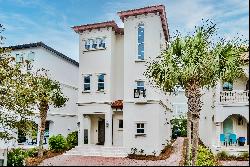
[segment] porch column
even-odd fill
[[[78,120],[80,124],[79,127],[78,143],[78,146],[83,146],[84,142],[84,131],[83,127],[84,129],[83,124],[83,114],[81,114],[78,116]]]
[[[111,110],[105,114],[105,146],[112,146],[112,110]]]
[[[221,146],[220,140],[221,128],[221,122],[216,122],[216,146],[219,147]]]

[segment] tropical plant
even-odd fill
[[[41,70],[37,70],[36,74],[34,74],[35,76],[32,81],[32,89],[35,95],[34,100],[38,107],[40,116],[40,130],[39,128],[40,134],[39,147],[38,156],[41,157],[43,156],[43,144],[45,129],[45,125],[47,117],[47,113],[49,109],[49,106],[52,105],[55,107],[60,108],[58,107],[63,107],[68,99],[69,98],[64,97],[63,92],[62,94],[60,83],[49,78],[47,74],[47,70],[43,69],[39,69]]]
[[[13,132],[18,129],[22,130],[27,132],[30,126],[30,119],[33,114],[34,106],[33,93],[31,89],[29,84],[33,76],[30,72],[26,72],[21,68],[25,65],[22,63],[16,63],[15,58],[11,56],[11,48],[1,47],[0,45],[0,112],[0,125],[1,129],[0,134],[0,139],[8,140],[14,138]],[[3,39],[5,39],[1,34],[4,29],[0,23],[0,44],[3,44]]]
[[[7,166],[22,166],[26,165],[24,164],[25,162],[25,158],[29,157],[28,156],[25,151],[25,150],[20,149],[22,148],[16,148],[18,149],[13,149],[8,152],[7,157]]]
[[[199,146],[198,149],[198,153],[197,160],[195,164],[195,166],[215,166],[219,165],[217,163],[217,161],[212,152],[206,148],[202,146]]]
[[[68,149],[72,149],[74,147],[78,145],[78,131],[74,131],[74,132],[69,133],[66,138],[67,143],[68,147]]]
[[[170,120],[170,122],[172,126],[172,138],[181,137],[187,137],[187,118],[183,116],[181,116],[177,118],[172,118],[174,119]]]
[[[233,81],[237,78],[243,76],[243,69],[241,68],[242,62],[240,58],[242,54],[245,50],[241,47],[244,41],[240,40],[239,38],[227,41],[221,38],[218,41],[214,40],[216,29],[216,24],[208,20],[201,26],[196,27],[194,33],[183,37],[180,33],[177,33],[170,42],[166,50],[161,53],[161,55],[147,63],[147,67],[145,75],[153,85],[159,88],[165,92],[175,92],[178,86],[179,86],[185,89],[185,95],[188,100],[187,127],[188,145],[187,158],[190,153],[191,137],[191,124],[193,128],[192,135],[192,165],[196,163],[199,134],[198,135],[200,110],[202,109],[202,104],[201,97],[203,88],[208,88],[206,89],[214,88],[220,80],[225,81]]]
[[[54,135],[49,138],[49,144],[50,150],[54,151],[55,152],[61,152],[66,150],[67,148],[67,142],[65,138],[60,134],[56,136]]]

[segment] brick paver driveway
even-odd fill
[[[182,156],[182,149],[184,138],[178,138],[173,145],[174,147],[174,152],[168,159],[164,160],[155,161],[139,160],[135,160],[127,158],[121,158],[101,157],[94,157],[76,156],[62,155],[51,158],[43,161],[40,165],[45,166],[178,166]]]

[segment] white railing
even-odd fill
[[[247,91],[242,91],[238,90],[236,91],[224,91],[220,92],[220,102],[223,103],[248,103],[249,101],[249,93],[248,89]]]

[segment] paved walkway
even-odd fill
[[[249,166],[249,161],[220,161],[220,163],[224,166]]]
[[[62,155],[58,156],[48,159],[45,160],[39,165],[44,166],[178,166],[182,156],[182,150],[184,138],[179,138],[174,142],[173,146],[174,148],[174,152],[168,159],[164,160],[153,161],[141,160],[135,160],[127,158],[121,158],[101,157],[94,157],[76,156]]]

